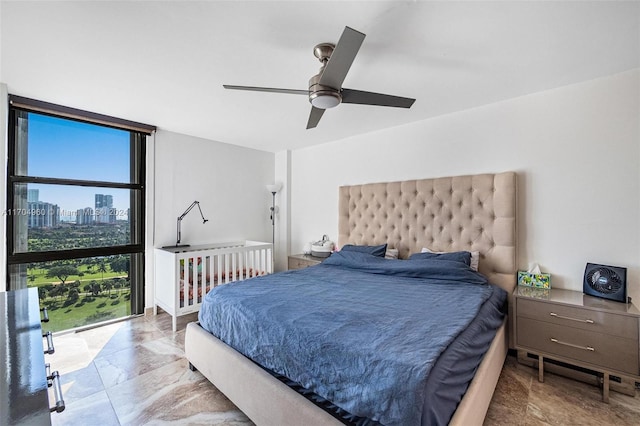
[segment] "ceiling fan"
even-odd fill
[[[405,108],[409,108],[414,104],[415,99],[364,91],[343,88],[342,84],[366,35],[346,26],[337,44],[325,43],[318,44],[314,48],[314,54],[322,64],[318,74],[310,78],[308,90],[287,89],[230,85],[222,85],[226,89],[256,91],[278,93],[307,95],[312,106],[306,129],[315,128],[318,124],[325,110],[337,106],[341,103],[345,103]]]

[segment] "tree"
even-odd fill
[[[74,302],[78,300],[79,298],[79,293],[77,288],[73,287],[68,292],[67,300]]]
[[[43,287],[38,287],[38,294],[40,301],[42,301],[47,297],[47,293],[48,293],[47,289]]]
[[[122,287],[122,279],[118,277],[117,277],[112,280],[114,289],[115,289],[119,292],[117,293],[120,294],[120,290]]]
[[[50,290],[49,291],[49,296],[52,297],[56,298],[57,301],[58,296],[60,296],[64,293],[64,289],[62,285],[56,285]]]
[[[103,288],[107,290],[108,290],[108,294],[110,295],[110,292],[113,287],[113,282],[112,284],[111,280],[107,280],[107,281],[103,283]]]
[[[91,283],[87,284],[86,283],[83,287],[84,292],[87,293],[92,293],[93,291],[93,287]]]
[[[64,265],[60,266],[55,266],[49,269],[46,276],[48,278],[58,278],[64,286],[64,284],[68,277],[72,275],[77,275],[79,271],[76,267],[69,265]]]
[[[94,280],[90,282],[92,294],[95,296],[98,296],[101,290],[101,284]]]
[[[126,278],[122,280],[121,283],[122,290],[126,290],[130,288],[130,283],[128,278]]]
[[[71,287],[69,285],[62,283],[55,286],[59,288],[59,291],[60,295],[65,295],[63,294],[68,293]]]
[[[117,272],[123,272],[127,274],[128,277],[129,273],[129,260],[128,256],[118,256],[113,259],[110,263],[110,267],[112,271]]]
[[[101,279],[104,280],[104,273],[107,272],[107,266],[105,261],[104,258],[101,258],[98,265],[98,272],[102,273],[101,274]]]

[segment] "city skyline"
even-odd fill
[[[99,194],[111,196],[113,200],[112,207],[115,211],[124,213],[129,209],[128,200],[128,190],[114,189],[109,189],[109,194],[97,192],[103,188],[89,187],[73,187],[73,195],[67,194],[62,198],[67,200],[67,207],[62,202],[47,196],[46,194],[56,194],[56,191],[49,191],[47,187],[55,186],[51,185],[29,184],[27,193],[29,194],[33,191],[38,191],[38,202],[58,205],[61,212],[60,219],[65,222],[75,220],[76,211],[88,208],[95,209],[95,196]],[[120,202],[123,207],[117,207],[116,202]],[[116,220],[125,220],[126,218],[120,217]],[[41,196],[44,192],[45,196]],[[126,199],[123,203],[122,199]],[[59,190],[64,191],[64,189]]]
[[[75,211],[69,211],[60,207],[57,203],[39,199],[39,189],[29,189],[27,192],[27,207],[29,219],[28,221],[29,227],[55,226],[61,222],[70,222],[83,225],[90,224],[114,224],[118,220],[129,220],[129,210],[119,210],[113,207],[112,201],[113,197],[109,194],[94,194],[94,205],[80,208]],[[57,211],[57,215],[51,215],[52,211]],[[49,218],[47,223],[45,218]]]

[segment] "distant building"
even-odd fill
[[[57,227],[60,222],[60,211],[58,205],[45,202],[35,201],[37,202],[27,202],[27,228],[42,228]]]
[[[76,213],[76,224],[81,225],[90,225],[94,223],[94,211],[91,207],[87,207],[83,209],[78,209]]]
[[[104,224],[116,224],[116,217],[115,212],[113,208],[113,196],[104,194],[95,194],[95,223]]]
[[[28,189],[27,196],[27,201],[30,203],[39,201],[39,189]]]

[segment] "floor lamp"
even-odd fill
[[[272,272],[275,272],[275,218],[276,212],[275,197],[282,187],[282,183],[273,183],[275,184],[270,184],[266,186],[268,190],[272,195],[272,205],[270,208],[270,217],[272,224]]]

